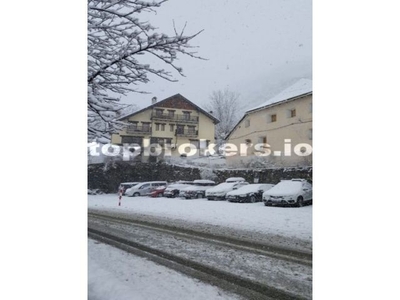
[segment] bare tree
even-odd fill
[[[204,106],[208,111],[212,111],[212,113],[220,122],[216,127],[216,135],[217,145],[220,146],[228,133],[231,131],[236,124],[238,120],[238,104],[239,94],[235,92],[234,92],[227,89],[223,90],[213,91],[210,97],[210,102]]]
[[[139,21],[138,14],[145,12],[155,12],[166,0],[153,1],[133,0],[88,0],[88,137],[90,141],[96,138],[109,138],[110,133],[120,129],[124,124],[115,120],[120,111],[126,107],[119,102],[121,96],[131,92],[146,93],[139,89],[138,85],[149,81],[148,75],[154,75],[169,81],[176,81],[170,71],[163,69],[155,68],[148,64],[138,61],[141,55],[147,54],[166,64],[169,68],[184,76],[182,69],[174,64],[179,54],[197,58],[196,53],[191,51],[192,47],[188,43],[202,31],[192,35],[184,35],[185,26],[179,33],[174,26],[175,33],[172,37],[159,32],[147,21]]]

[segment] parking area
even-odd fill
[[[207,201],[207,199],[195,199],[189,200],[178,198],[169,198],[161,197],[157,198],[145,197],[127,197],[123,196],[121,200],[121,206],[118,206],[118,195],[114,194],[105,194],[101,195],[88,195],[88,205],[89,209],[93,209],[109,211],[118,211],[128,213],[133,213],[173,219],[183,221],[194,222],[227,227],[234,229],[240,229],[295,238],[308,241],[312,241],[312,206],[306,206],[298,208],[294,207],[266,207],[262,202],[252,203],[243,203],[239,204],[226,201]]]

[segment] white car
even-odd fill
[[[125,195],[126,190],[140,183],[141,182],[122,182],[124,183],[120,183],[120,185],[118,189],[118,194],[121,190],[122,192],[122,194]]]
[[[168,186],[164,191],[164,196],[168,198],[174,198],[178,196],[179,196],[180,190],[188,187],[193,185],[182,183],[176,183]]]
[[[281,205],[288,206],[286,205],[301,207],[307,202],[312,203],[312,185],[304,179],[293,179],[289,180],[282,180],[276,185],[274,187],[263,193],[263,201],[266,206]]]
[[[133,196],[135,197],[140,196],[144,196],[148,195],[158,187],[163,186],[167,186],[167,182],[165,181],[152,181],[148,182],[143,182],[133,186],[134,187],[129,188],[125,191],[125,195],[132,197]]]
[[[235,190],[231,191],[226,194],[226,199],[230,202],[249,202],[253,203],[257,202],[262,201],[262,197],[264,192],[270,189],[275,185],[271,184],[249,184],[241,187]]]
[[[215,186],[215,182],[211,180],[193,180],[193,185],[189,185],[189,186],[180,190],[179,197],[187,199],[198,198],[204,198],[205,196],[206,190],[214,186]]]
[[[206,198],[209,200],[224,200],[227,193],[231,191],[239,188],[245,185],[248,185],[249,183],[244,181],[241,181],[237,182],[225,182],[218,185],[209,189],[207,189],[206,194]]]

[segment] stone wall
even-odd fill
[[[201,169],[194,167],[184,167],[160,163],[143,163],[116,162],[107,164],[94,164],[88,166],[88,189],[99,189],[107,193],[112,193],[117,192],[119,184],[122,182],[165,180],[171,182],[181,180],[195,180],[201,178],[200,173]],[[312,167],[304,167],[302,168],[285,168],[263,169],[227,169],[213,170],[217,177],[217,182],[222,182],[231,177],[243,177],[250,183],[254,183],[254,179],[258,178],[260,183],[270,183],[277,184],[281,179],[302,178],[312,181]]]

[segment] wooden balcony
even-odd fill
[[[199,117],[197,116],[192,116],[176,114],[172,115],[167,114],[155,113],[153,112],[151,116],[151,119],[154,120],[163,121],[167,121],[179,123],[183,123],[198,124],[199,122]]]
[[[191,130],[185,129],[187,130],[181,130],[177,129],[175,130],[175,134],[176,136],[187,137],[197,137],[198,135],[198,131],[196,130]]]
[[[126,129],[126,133],[129,134],[135,134],[144,135],[151,134],[152,130],[151,126],[142,126],[132,125],[128,125],[128,126]]]

